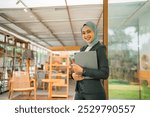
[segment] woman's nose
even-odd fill
[[[86,39],[88,36],[88,34],[86,32],[84,36]]]

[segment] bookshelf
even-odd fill
[[[12,77],[12,72],[15,70],[23,70],[25,66],[25,63],[22,58],[22,54],[23,52],[26,48],[28,43],[24,41],[18,39],[12,36],[6,35],[1,33],[0,36],[0,93],[1,93],[5,92],[9,90],[9,86],[8,86],[10,78]]]
[[[51,54],[50,61],[50,70],[49,75],[50,79],[51,79],[55,82],[52,85],[52,91],[51,95],[52,93],[51,97],[68,97],[69,83],[69,56],[67,55],[61,55],[61,54],[59,55]]]

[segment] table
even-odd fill
[[[57,81],[54,79],[42,79],[43,84],[44,83],[48,83],[49,84],[48,87],[48,99],[50,100],[52,97],[52,84]]]

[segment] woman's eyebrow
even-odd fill
[[[87,32],[91,32],[92,31],[88,29]]]

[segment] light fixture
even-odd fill
[[[28,12],[27,8],[24,8],[24,11],[27,12]]]
[[[24,9],[23,8],[24,12],[28,12],[28,8],[27,7],[23,2],[24,1],[18,0],[17,0],[16,4],[17,6],[20,2],[25,8]]]
[[[20,0],[17,0],[16,5],[20,3]]]

